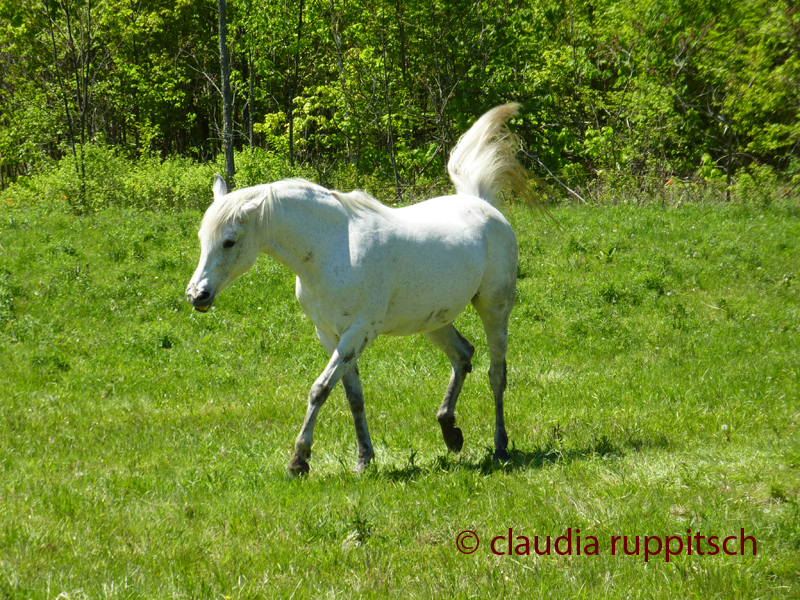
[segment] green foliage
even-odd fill
[[[357,3],[346,0],[307,0],[301,3],[228,1],[235,140],[237,150],[263,150],[257,163],[274,162],[264,173],[287,171],[276,162],[292,154],[296,166],[322,183],[339,180],[387,190],[380,195],[394,199],[413,198],[415,188],[437,186],[454,142],[480,113],[501,102],[520,101],[525,114],[515,125],[533,159],[528,166],[549,179],[539,160],[559,179],[591,199],[601,187],[622,195],[653,196],[671,179],[692,179],[730,200],[739,192],[751,197],[763,168],[791,192],[792,162],[800,142],[800,42],[800,14],[791,0],[705,0],[690,3],[678,0],[497,2],[450,0]],[[0,173],[4,183],[41,170],[65,156],[74,155],[77,177],[86,178],[81,143],[106,145],[121,156],[178,156],[212,163],[220,150],[219,65],[213,1],[187,0],[167,6],[152,0],[131,4],[122,0],[51,2],[46,10],[34,0],[11,0],[0,14],[0,50],[5,58],[0,75]],[[96,192],[94,182],[81,180],[78,207]],[[255,182],[258,169],[242,154],[244,181]]]
[[[235,152],[236,171],[235,184],[236,188],[248,187],[291,177],[302,177],[313,179],[316,174],[307,167],[290,168],[282,156],[255,147],[252,151],[246,150]],[[220,155],[217,159],[215,168],[218,173],[224,173],[224,157]],[[205,184],[210,185],[210,180]]]
[[[92,144],[84,146],[84,177],[77,173],[75,160],[70,155],[58,162],[56,166],[31,176],[21,178],[4,192],[8,203],[29,203],[55,208],[67,208],[78,212],[99,210],[110,207],[135,208],[162,211],[184,210],[188,208],[204,208],[209,202],[213,171],[208,165],[200,165],[189,159],[175,157],[162,161],[149,155],[133,161],[121,156],[108,146]]]
[[[781,188],[778,184],[779,178],[773,169],[765,165],[752,164],[739,174],[735,190],[737,197],[743,202],[749,204],[763,207],[778,199],[778,192]]]

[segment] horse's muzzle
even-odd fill
[[[194,284],[190,284],[187,289],[186,294],[188,300],[196,310],[203,313],[207,312],[213,303],[215,296],[206,290],[198,291]]]

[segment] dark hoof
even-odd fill
[[[449,450],[455,453],[459,453],[463,446],[464,439],[462,431],[460,428],[455,427],[445,435],[445,441],[447,446]]]
[[[288,473],[293,476],[303,475],[308,473],[310,471],[310,467],[307,461],[295,455],[291,460],[288,466]]]
[[[498,461],[504,463],[511,461],[511,457],[506,448],[501,449],[497,449],[494,454],[493,460]]]

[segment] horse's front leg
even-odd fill
[[[319,411],[334,387],[356,363],[359,355],[372,339],[363,329],[351,328],[346,332],[330,354],[330,360],[320,377],[313,383],[309,396],[308,407],[304,421],[295,443],[295,453],[288,466],[290,474],[307,473],[310,467],[308,461],[311,455],[311,449],[313,441],[313,432]],[[318,331],[319,338],[328,351],[333,344],[332,339]],[[363,415],[363,394],[361,407]]]

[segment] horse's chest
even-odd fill
[[[340,335],[356,320],[364,317],[363,296],[344,279],[340,281],[330,280],[326,281],[326,285],[314,285],[297,279],[296,296],[304,312],[315,325],[331,334]]]

